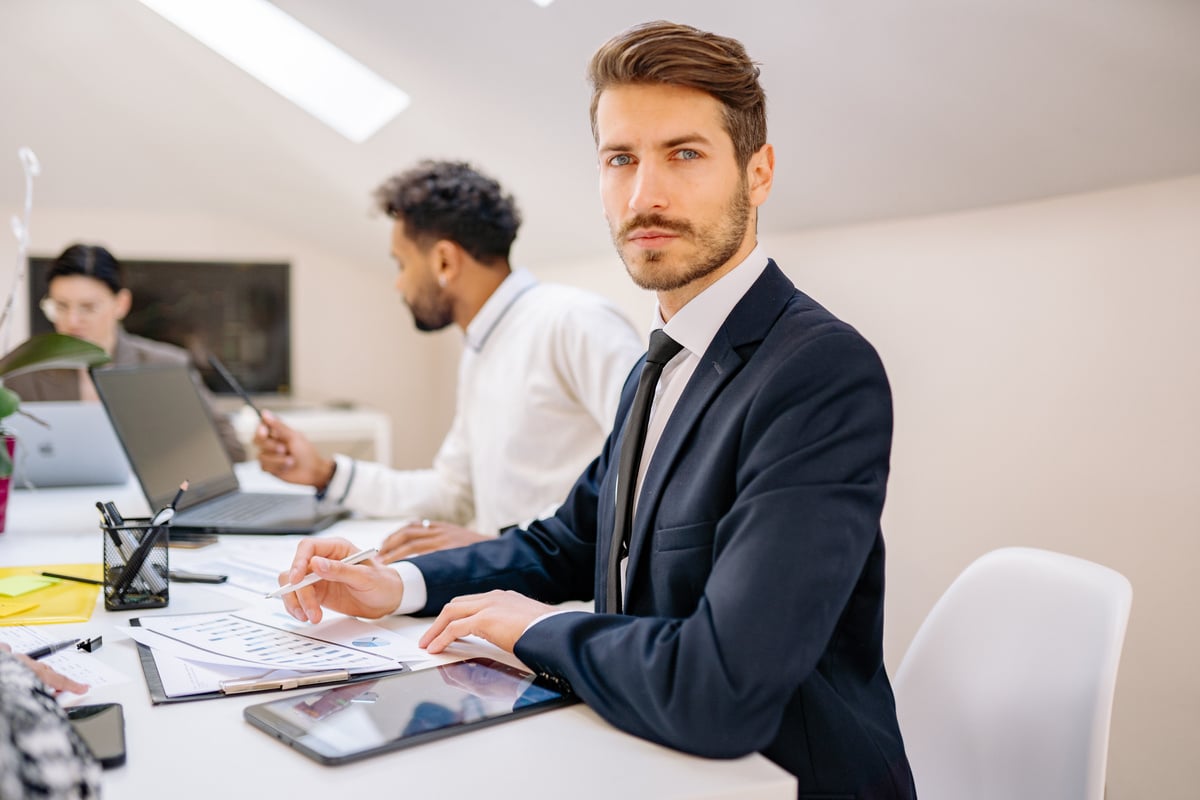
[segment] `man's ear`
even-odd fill
[[[763,204],[769,195],[773,182],[773,176],[775,161],[773,146],[769,142],[752,155],[747,166],[747,183],[751,205],[757,207]]]
[[[442,239],[433,244],[429,256],[432,272],[440,287],[445,288],[454,284],[462,274],[464,253],[461,247],[453,241]]]

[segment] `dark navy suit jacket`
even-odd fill
[[[567,681],[587,704],[618,728],[671,747],[709,757],[738,757],[758,750],[798,777],[800,797],[915,798],[882,655],[884,548],[880,525],[889,465],[893,409],[886,375],[875,351],[857,332],[802,294],[772,261],[723,324],[677,403],[647,469],[631,539],[624,615],[565,613],[538,622],[517,641],[516,655],[532,668]],[[555,516],[488,542],[413,559],[425,576],[430,599],[423,613],[435,613],[454,596],[496,588],[515,590],[549,603],[595,597],[597,609],[605,608],[605,577],[614,517],[616,466],[625,421],[636,385],[640,364],[625,385],[615,430]]]

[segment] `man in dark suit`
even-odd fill
[[[756,69],[739,42],[662,21],[632,28],[605,44],[591,60],[592,124],[598,148],[602,199],[615,244],[634,282],[656,292],[663,332],[651,335],[651,361],[666,363],[643,381],[654,391],[640,455],[631,437],[640,436],[639,367],[627,382],[613,433],[554,517],[487,543],[417,558],[394,566],[337,564],[354,547],[346,542],[304,541],[282,583],[314,571],[326,580],[284,598],[295,617],[319,622],[322,605],[354,614],[439,614],[421,644],[436,653],[457,638],[474,633],[515,654],[534,669],[569,683],[583,700],[616,727],[669,746],[710,757],[735,757],[758,750],[797,776],[800,797],[910,798],[915,796],[882,657],[884,552],[880,523],[888,473],[892,420],[889,385],[876,352],[858,333],[798,290],[756,245],[756,217],[773,184],[774,152],[766,142],[765,101]],[[548,604],[594,596],[598,613],[560,612]]]

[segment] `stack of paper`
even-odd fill
[[[298,622],[282,611],[255,608],[234,612],[144,617],[135,621],[129,635],[151,650],[156,676],[147,671],[147,680],[156,679],[165,698],[193,698],[345,681],[361,676],[406,670],[408,660],[423,660],[429,657],[411,641],[388,629],[355,618],[330,614],[319,626]],[[151,680],[152,697],[156,687]]]

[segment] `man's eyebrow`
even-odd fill
[[[694,144],[711,145],[711,140],[707,137],[697,132],[698,133],[690,133],[672,138],[664,142],[661,146],[665,149],[669,149],[681,146],[687,144]]]
[[[656,149],[672,149],[687,144],[697,144],[711,146],[712,142],[709,138],[700,133],[688,133],[673,137],[655,146]],[[621,142],[601,143],[598,149],[602,152],[623,152],[635,150],[633,145]]]

